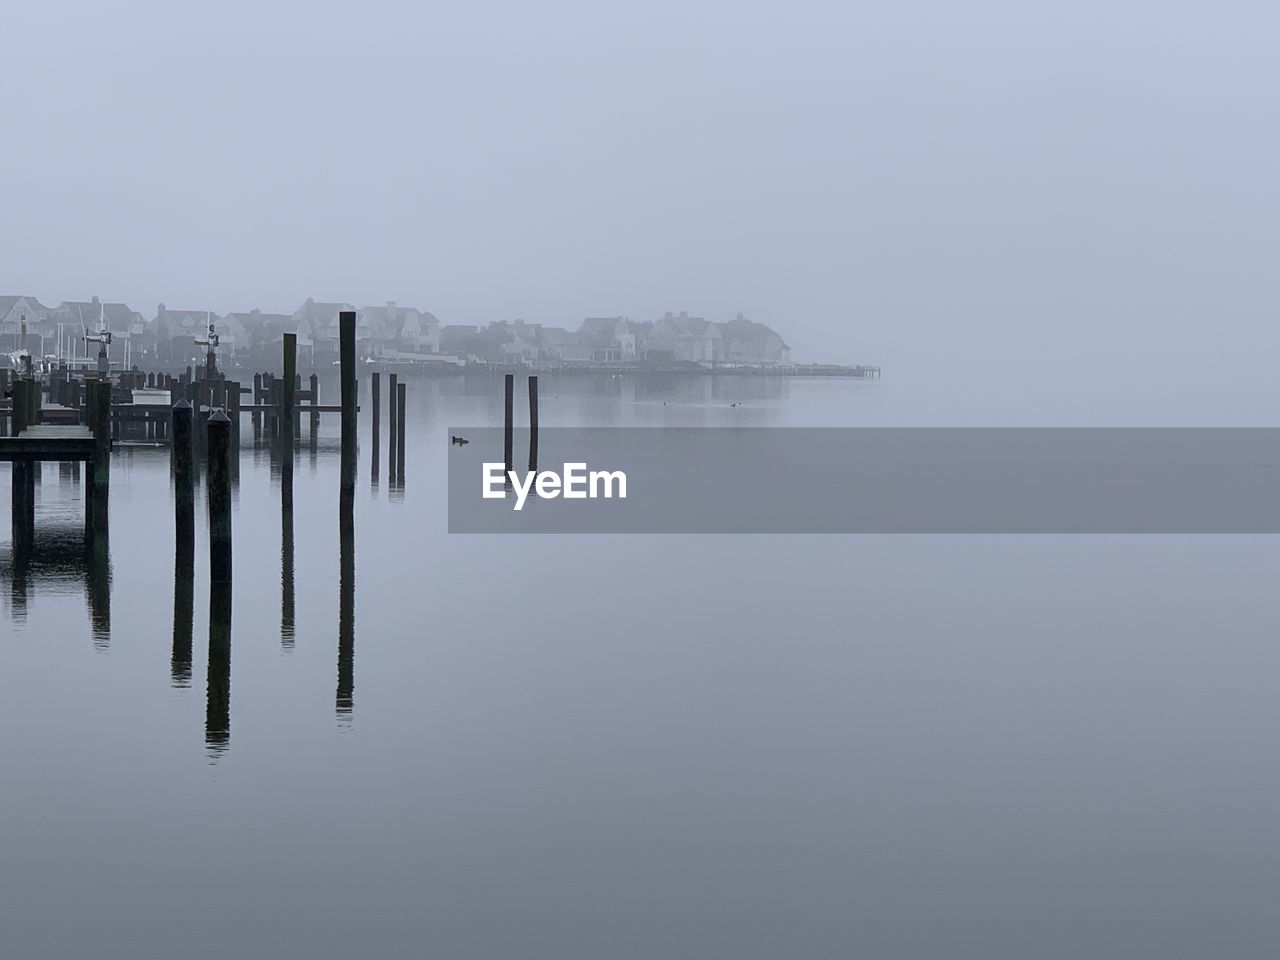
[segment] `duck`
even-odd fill
[[[455,435],[451,435],[451,444],[462,445],[470,443],[465,437]]]

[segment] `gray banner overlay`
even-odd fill
[[[624,471],[627,498],[541,499],[531,489],[521,511],[509,486],[505,499],[483,499],[483,463],[504,461],[502,428],[452,428],[471,442],[449,447],[449,531],[461,533],[1280,533],[1280,428],[1111,429],[727,428],[542,428],[538,454],[538,470],[564,474],[566,463],[585,463],[587,471]],[[523,484],[529,456],[527,430],[516,430],[513,461]]]

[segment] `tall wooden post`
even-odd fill
[[[314,408],[310,414],[309,433],[310,444],[313,448],[317,445],[320,418],[319,414]],[[312,373],[309,379],[309,389],[312,408],[317,407],[320,401],[319,383],[318,374]]]
[[[220,411],[212,415],[208,422],[207,488],[210,549],[210,580],[230,583],[232,575],[232,544],[230,442],[231,436],[230,419]]]
[[[513,432],[514,374],[506,374],[504,382],[505,391],[504,398],[504,453],[505,471],[509,475],[513,469]]]
[[[295,439],[295,427],[297,339],[296,333],[284,333],[282,348],[283,354],[282,363],[283,369],[282,378],[281,415],[282,425],[281,430],[282,446],[291,458]]]
[[[341,424],[341,448],[342,466],[341,489],[354,495],[356,469],[358,388],[356,368],[356,315],[354,311],[342,311],[339,318],[340,330]]]
[[[397,482],[402,486],[405,478],[406,419],[406,398],[407,386],[402,381],[398,384],[397,405],[397,412],[398,434],[396,441],[397,453]]]
[[[34,523],[35,471],[32,463],[15,459],[12,463],[11,484],[11,525],[14,554],[15,584],[18,580],[17,571],[22,570],[23,591],[15,590],[15,594],[25,591],[25,572],[34,544]],[[28,386],[34,386],[34,381],[15,379],[12,384],[12,411],[10,421],[11,434],[16,437],[24,430],[35,423],[35,413],[32,401],[34,393]]]
[[[529,410],[530,420],[529,472],[537,472],[539,419],[538,412],[538,378],[535,374],[528,377]]]
[[[380,374],[377,370],[371,373],[371,413],[372,435],[371,482],[374,488],[377,488],[380,469],[380,410],[381,406],[380,389]]]
[[[388,482],[395,482],[397,462],[396,458],[397,430],[397,403],[398,375],[392,372],[389,377],[388,410],[388,432],[389,444],[388,467]]]
[[[89,426],[94,438],[93,456],[87,468],[86,511],[89,531],[94,534],[105,534],[108,524],[111,436],[111,386],[109,382],[99,380],[86,383],[86,398]]]
[[[262,382],[263,378],[261,373],[255,373],[253,381],[252,405],[256,408],[262,401]],[[255,409],[252,414],[251,418],[254,437],[255,442],[259,440],[261,433],[262,417],[260,412]]]
[[[340,494],[340,516],[339,651],[336,707],[339,717],[350,718],[353,700],[354,592],[354,505],[356,466],[357,393],[355,339],[356,317],[353,310],[340,313],[340,350],[342,425],[342,484]]]

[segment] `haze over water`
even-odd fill
[[[168,944],[185,955],[536,957],[675,956],[1267,957],[1274,952],[1269,899],[1279,854],[1270,825],[1280,780],[1263,744],[1278,715],[1268,678],[1276,671],[1275,541],[1264,537],[911,537],[450,536],[444,533],[448,427],[500,422],[501,379],[411,380],[408,459],[403,497],[370,486],[366,398],[356,522],[351,708],[339,703],[338,444],[327,426],[314,459],[304,446],[294,467],[294,625],[282,635],[280,487],[267,450],[253,451],[247,422],[236,506],[229,743],[210,749],[205,737],[209,590],[203,500],[198,501],[192,668],[189,687],[172,684],[173,538],[167,450],[119,449],[113,457],[109,636],[92,625],[82,584],[35,579],[20,622],[6,583],[0,669],[11,681],[0,711],[5,830],[0,833],[0,916],[12,956],[130,955]],[[543,382],[544,425],[859,425],[914,421],[918,412],[888,376],[880,383],[718,379],[639,384],[619,378]],[[45,467],[36,529],[74,538],[80,505],[73,490]]]

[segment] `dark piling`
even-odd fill
[[[395,484],[397,459],[396,452],[398,431],[397,422],[397,405],[398,375],[392,372],[389,376],[388,409],[388,436],[389,442],[388,465],[388,479],[390,483]]]
[[[378,485],[380,469],[380,409],[381,405],[380,388],[380,372],[374,371],[371,375],[371,416],[372,436],[371,485],[376,489]]]
[[[397,413],[397,423],[396,454],[397,466],[396,475],[398,484],[402,486],[405,478],[406,434],[406,400],[407,386],[402,381],[398,386],[398,391],[396,399]]]
[[[111,441],[111,384],[105,381],[94,381],[86,384],[86,401],[88,424],[95,440],[93,456],[86,470],[86,530],[92,535],[106,535],[108,527],[108,515]]]
[[[514,374],[506,374],[504,381],[504,453],[505,471],[509,475],[513,469],[513,440]]]
[[[343,492],[350,492],[353,506],[356,471],[358,387],[356,368],[356,315],[354,311],[341,311],[339,319],[341,397],[341,488]]]
[[[529,415],[530,419],[529,452],[529,472],[537,472],[539,419],[538,408],[538,376],[528,376]]]

